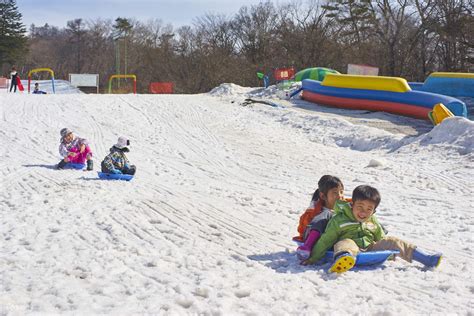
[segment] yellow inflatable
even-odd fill
[[[327,73],[321,85],[324,86],[342,88],[360,89],[373,90],[385,91],[405,93],[412,90],[405,79],[396,77],[372,76],[349,75],[341,74],[335,74]]]
[[[436,125],[440,124],[443,120],[449,117],[453,117],[454,116],[452,112],[441,103],[439,103],[434,106],[433,111],[429,112],[429,117],[433,124]]]

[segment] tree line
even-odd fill
[[[161,81],[174,81],[176,93],[195,93],[206,92],[224,82],[231,82],[245,86],[261,86],[256,72],[270,73],[274,68],[292,66],[299,70],[310,67],[327,67],[346,73],[348,63],[372,65],[379,68],[379,75],[403,77],[410,81],[422,81],[433,71],[474,72],[474,25],[473,2],[469,0],[356,0],[296,1],[277,5],[270,1],[242,7],[233,15],[208,14],[195,18],[193,25],[176,28],[156,18],[145,22],[120,16],[115,21],[103,19],[87,20],[79,18],[68,22],[64,29],[46,24],[42,26],[31,25],[27,34],[14,0],[0,0],[0,60],[3,74],[13,65],[25,75],[28,70],[38,67],[48,67],[54,70],[57,78],[68,78],[68,73],[99,73],[101,80],[101,92],[106,86],[108,77],[113,74],[136,74],[138,79],[137,86],[139,92],[146,93],[150,82]]]

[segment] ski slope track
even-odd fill
[[[474,215],[474,123],[464,118],[450,118],[429,132],[413,135],[395,133],[351,121],[348,117],[291,106],[276,108],[261,104],[243,107],[238,103],[249,95],[247,90],[237,93],[228,85],[206,95],[32,95],[0,94],[1,189],[0,194],[0,315],[21,315],[35,313],[72,314],[125,314],[155,313],[159,315],[341,315],[345,314],[374,315],[448,314],[471,315],[474,308]],[[333,174],[343,179],[348,197],[357,185],[368,184],[378,188],[383,198],[376,214],[392,235],[410,241],[427,250],[443,252],[444,259],[438,269],[428,271],[418,264],[396,259],[376,268],[356,269],[341,275],[327,274],[327,266],[301,266],[296,258],[291,237],[295,235],[299,217],[307,206],[319,178],[325,174]],[[95,171],[54,170],[58,160],[59,130],[65,126],[91,142],[95,163]],[[130,161],[137,166],[137,174],[131,182],[99,180],[97,174],[100,162],[121,134],[131,139]]]

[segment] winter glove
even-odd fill
[[[115,169],[111,170],[111,173],[114,174],[122,174],[122,172],[121,171],[117,169]]]

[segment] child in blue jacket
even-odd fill
[[[101,164],[102,171],[103,173],[122,174],[127,174],[134,175],[136,171],[136,165],[131,165],[128,159],[124,153],[129,152],[130,140],[122,136],[118,138],[117,143],[113,145],[110,149],[110,153],[105,157]]]

